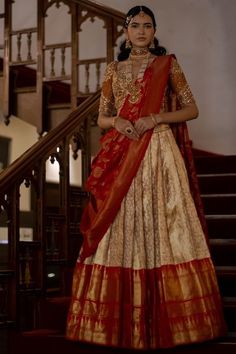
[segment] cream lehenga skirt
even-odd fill
[[[204,341],[221,335],[225,330],[220,297],[215,273],[206,242],[189,189],[188,179],[183,160],[172,133],[168,125],[162,125],[155,129],[145,156],[116,217],[101,241],[94,255],[86,259],[84,263],[77,262],[74,272],[72,298],[67,324],[67,339],[84,341],[102,345],[141,349],[165,347]]]

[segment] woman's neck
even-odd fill
[[[149,53],[149,49],[147,47],[141,48],[143,47],[139,48],[141,47],[134,47],[131,49],[130,56],[134,57],[132,58],[136,57],[145,56]]]

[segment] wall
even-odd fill
[[[221,154],[236,154],[236,122],[234,108],[236,85],[236,71],[234,67],[236,52],[236,43],[235,39],[236,27],[235,21],[236,5],[236,0],[160,0],[146,0],[141,3],[150,7],[157,16],[157,35],[161,44],[165,46],[169,52],[174,52],[183,68],[199,107],[200,113],[199,118],[189,123],[190,133],[195,147],[201,149]],[[98,2],[125,12],[132,6],[137,5],[137,1],[131,0],[102,0]],[[26,27],[35,23],[33,4],[37,0],[16,0],[16,3],[21,4],[20,9],[31,9],[32,16],[23,17]],[[96,29],[92,37],[87,39],[87,44],[91,40],[95,43],[100,43],[94,38],[97,34]],[[64,33],[63,26],[63,21],[61,21],[59,38]],[[84,51],[92,46],[86,45],[82,47]],[[86,57],[85,52],[81,55]]]
[[[3,122],[3,117],[0,117],[0,135],[6,137],[10,139],[9,162],[10,163],[18,158],[21,154],[32,146],[38,139],[37,131],[35,127],[27,123],[16,117],[11,117],[11,127],[5,125],[4,120]],[[30,190],[26,188],[22,184],[21,190],[20,209],[28,211],[30,210]]]
[[[140,3],[151,8],[157,17],[157,35],[161,44],[167,48],[169,52],[175,53],[184,71],[198,104],[200,112],[199,118],[189,123],[191,137],[196,148],[227,155],[236,154],[236,119],[235,108],[236,74],[235,66],[236,58],[236,43],[235,39],[236,29],[235,15],[236,11],[236,0],[157,0],[147,0]],[[139,5],[140,2],[132,0],[99,0],[99,3],[115,8],[125,13],[133,6]]]

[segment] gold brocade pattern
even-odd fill
[[[78,339],[84,341],[111,346],[129,347],[139,349],[169,347],[185,343],[191,343],[203,341],[222,334],[224,329],[223,325],[220,299],[218,291],[215,273],[210,259],[173,266],[169,266],[147,271],[142,270],[136,271],[129,269],[110,268],[93,264],[92,269],[89,265],[78,264],[73,281],[73,299],[68,318],[67,335],[68,339]],[[133,282],[130,294],[130,278]]]
[[[120,266],[137,269],[159,267],[166,264],[176,264],[209,257],[209,253],[204,236],[190,192],[184,163],[171,130],[167,125],[159,125],[155,130],[138,172],[134,179],[117,215],[115,220],[101,241],[95,254],[86,260],[87,265],[94,263],[109,266]]]
[[[115,61],[108,64],[105,74],[100,102],[100,107],[98,111],[110,117],[114,112],[118,112],[122,106],[127,95],[130,94],[130,99],[132,103],[138,102],[141,85],[139,82],[135,82],[127,77],[124,66],[119,67],[119,63]],[[176,59],[173,58],[171,64],[168,87],[166,87],[165,93],[161,107],[161,111],[168,111],[168,104],[169,90],[175,93],[182,107],[183,106],[195,102],[193,95],[182,70]]]
[[[181,68],[176,59],[172,59],[172,63],[170,75],[170,85],[172,89],[176,94],[179,101],[181,105],[182,106],[195,102],[194,99],[193,95],[187,82],[184,74]]]

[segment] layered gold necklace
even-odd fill
[[[140,92],[140,83],[143,79],[144,73],[149,63],[149,61],[151,54],[147,48],[138,48],[136,49],[132,48],[131,52],[128,59],[126,63],[126,78],[129,82],[130,101],[134,103],[138,100]],[[141,61],[141,64],[136,78],[133,77],[133,65],[135,61]]]
[[[136,80],[140,81],[143,77],[145,71],[148,65],[151,54],[147,48],[140,48],[136,49],[132,49],[132,50],[126,63],[126,70],[127,78],[131,80],[133,80],[134,79],[133,75],[133,65],[136,60],[136,62],[140,61],[139,62],[141,61],[141,64],[136,78],[135,79]]]

